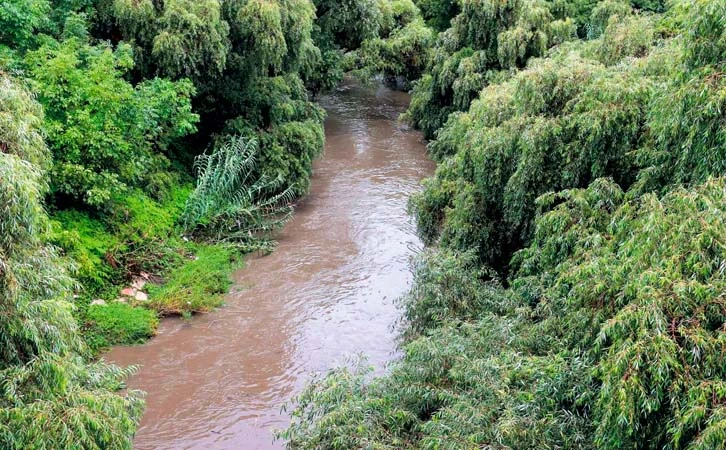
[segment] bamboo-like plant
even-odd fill
[[[207,240],[245,245],[269,245],[268,234],[281,227],[291,219],[293,211],[294,190],[292,186],[282,188],[282,177],[273,178],[261,175],[256,172],[258,146],[257,141],[240,136],[228,137],[211,153],[198,156],[195,163],[198,173],[197,185],[187,201],[182,220],[185,231]]]

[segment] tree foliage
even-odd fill
[[[291,448],[607,448],[664,448],[715,449],[723,446],[724,355],[722,351],[726,313],[722,299],[724,238],[723,215],[725,180],[709,180],[693,190],[677,189],[661,199],[651,193],[630,202],[613,180],[597,179],[589,188],[544,196],[540,201],[542,208],[555,207],[538,218],[535,242],[515,257],[518,268],[507,290],[483,281],[476,266],[454,255],[438,254],[439,261],[428,257],[421,262],[428,267],[405,304],[408,317],[420,336],[405,344],[405,357],[393,366],[390,376],[370,381],[362,374],[339,370],[303,392],[288,435]]]
[[[107,12],[115,17],[123,36],[136,42],[139,47],[137,58],[145,69],[153,73],[171,77],[192,77],[196,79],[218,76],[225,67],[229,44],[228,40],[229,26],[223,19],[220,2],[216,0],[201,1],[173,0],[164,2],[161,11],[158,5],[150,0],[141,1],[129,0],[114,0]]]
[[[293,186],[297,195],[306,192],[313,157],[322,151],[322,111],[310,102],[302,80],[310,75],[320,62],[321,54],[311,38],[315,8],[309,0],[250,1],[238,0],[223,2],[212,0],[203,3],[179,0],[157,5],[152,2],[114,0],[112,9],[125,39],[139,42],[142,50],[137,53],[141,71],[147,76],[160,74],[175,78],[188,75],[194,82],[197,90],[202,132],[206,134],[242,134],[261,142],[258,170],[274,178],[283,177],[285,186]],[[291,141],[287,136],[293,129],[298,140]]]
[[[42,112],[40,107],[24,88],[5,75],[0,75],[0,231],[0,342],[0,446],[7,449],[84,448],[130,448],[132,435],[140,415],[141,402],[133,391],[123,397],[112,391],[121,387],[121,380],[128,372],[101,363],[89,364],[83,359],[85,347],[79,335],[69,299],[72,281],[63,267],[55,249],[44,242],[49,222],[41,203],[47,186],[45,177],[50,158],[41,135]]]
[[[31,42],[34,32],[45,25],[50,7],[48,0],[4,0],[0,5],[0,45],[17,46],[26,46]]]
[[[680,3],[675,20],[683,21],[681,26],[684,31],[678,42],[680,54],[677,60],[682,68],[655,96],[653,105],[649,112],[648,124],[652,132],[652,142],[638,153],[639,164],[643,167],[639,181],[643,190],[657,189],[661,186],[673,183],[686,184],[697,182],[712,174],[720,174],[726,171],[726,157],[724,143],[726,139],[726,120],[723,113],[726,102],[726,78],[723,73],[726,66],[726,25],[723,12],[725,7],[723,1],[697,1]]]
[[[413,19],[400,25],[395,25],[390,33],[384,37],[366,40],[362,45],[352,56],[356,72],[361,78],[368,79],[380,75],[387,81],[400,81],[405,84],[420,77],[425,69],[429,50],[434,40],[434,31],[427,27],[422,20],[414,15]]]
[[[427,24],[439,32],[444,31],[450,27],[451,21],[459,13],[459,5],[457,1],[447,0],[418,0],[416,4]]]
[[[55,158],[51,182],[53,192],[68,195],[92,206],[99,206],[109,201],[113,192],[132,186],[141,186],[153,172],[165,169],[169,164],[163,153],[174,141],[194,131],[198,116],[191,111],[190,98],[195,88],[187,81],[172,82],[161,79],[146,80],[135,87],[122,77],[133,65],[130,48],[123,45],[113,49],[103,45],[87,45],[73,38],[60,43],[50,41],[38,49],[27,54],[26,61],[46,114],[44,129]]]
[[[510,0],[504,1],[468,0],[460,3],[460,10],[451,22],[450,28],[440,34],[429,63],[429,71],[416,83],[407,119],[431,138],[445,123],[450,113],[466,111],[481,89],[490,84],[500,82],[514,69],[525,67],[530,58],[545,56],[548,49],[574,39],[586,28],[606,28],[609,19],[615,15],[625,16],[631,14],[632,9],[629,2],[621,0],[609,0],[602,2],[567,0],[548,2],[536,0]],[[635,1],[634,8],[646,8]],[[600,33],[590,31],[591,36],[598,37]]]
[[[420,231],[426,241],[433,242],[440,237],[442,245],[462,250],[475,249],[486,264],[502,269],[511,254],[531,237],[532,219],[536,211],[535,198],[547,192],[588,185],[595,178],[609,176],[625,187],[631,184],[636,173],[632,152],[645,142],[645,112],[663,70],[644,74],[643,61],[632,60],[629,65],[619,65],[609,68],[575,51],[532,62],[529,68],[518,73],[506,82],[486,87],[467,113],[454,113],[430,147],[433,154],[442,161],[435,177],[427,182],[425,191],[413,199]]]

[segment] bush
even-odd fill
[[[255,177],[257,146],[257,142],[239,137],[231,137],[209,155],[205,154],[197,157],[198,177],[197,185],[187,201],[182,218],[185,230],[212,242],[237,242],[243,245],[253,246],[256,237],[282,227],[292,216],[293,189],[281,187],[282,178]]]

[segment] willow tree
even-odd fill
[[[203,80],[208,77],[219,76],[225,67],[229,44],[228,40],[229,24],[222,18],[220,1],[215,0],[195,1],[183,0],[172,0],[161,3],[150,1],[113,0],[109,13],[115,17],[124,38],[136,42],[139,49],[137,56],[142,67],[151,72],[170,77],[191,77],[197,80]]]
[[[627,0],[610,0],[599,2],[584,0],[564,0],[553,2],[534,0],[466,0],[459,5],[460,10],[451,22],[451,27],[440,34],[426,73],[414,87],[411,105],[406,117],[430,138],[434,137],[437,130],[444,125],[451,112],[466,111],[481,89],[489,84],[498,83],[507,78],[513,69],[523,68],[530,58],[543,56],[548,49],[574,39],[583,34],[593,38],[599,37],[613,15],[627,15],[631,13],[631,2]],[[662,9],[662,2],[634,2],[633,7]]]
[[[381,75],[385,81],[408,86],[412,82],[420,78],[426,67],[430,49],[435,41],[435,32],[425,24],[416,5],[410,0],[382,1],[380,7],[382,14],[381,28],[378,37],[365,40],[358,49],[348,55],[348,61],[353,67],[355,73],[366,79]]]
[[[224,15],[233,25],[230,32],[232,47],[229,67],[225,75],[226,83],[217,89],[230,113],[222,131],[227,134],[239,134],[255,138],[259,144],[257,175],[273,179],[281,179],[280,193],[291,186],[297,196],[307,191],[314,157],[320,153],[323,147],[322,110],[309,100],[303,78],[317,64],[320,54],[311,37],[315,12],[313,4],[308,0],[249,1],[235,0],[224,4]]]
[[[317,0],[315,4],[318,18],[317,24],[320,28],[322,34],[342,48],[348,50],[353,50],[359,47],[363,41],[377,37],[381,26],[381,10],[376,0]]]
[[[449,114],[455,111],[465,111],[471,102],[497,71],[518,67],[530,57],[542,55],[549,45],[548,24],[554,20],[545,3],[534,0],[509,0],[505,1],[469,0],[461,3],[461,11],[454,19],[450,28],[441,34],[433,52],[429,70],[414,87],[413,96],[408,115],[413,124],[423,130],[427,137],[433,137],[436,130],[444,124]]]
[[[5,75],[0,75],[0,223],[0,306],[2,310],[0,317],[0,447],[7,449],[94,448],[129,449],[142,404],[133,391],[122,397],[112,391],[120,387],[125,371],[100,363],[88,364],[83,356],[86,352],[71,311],[70,295],[73,285],[54,249],[44,243],[49,225],[42,205],[43,197],[47,191],[46,172],[50,165],[50,156],[40,132],[42,114],[40,106],[27,91]]]
[[[319,62],[321,54],[311,38],[316,9],[310,0],[242,0],[193,2],[186,0],[176,0],[165,2],[114,0],[107,10],[118,24],[124,40],[136,42],[136,59],[144,77],[162,73],[172,78],[189,77],[195,84],[197,95],[196,106],[201,116],[200,130],[203,137],[225,134],[239,134],[258,140],[260,148],[257,170],[275,180],[278,176],[284,180],[282,189],[292,186],[298,195],[306,191],[311,170],[311,161],[322,149],[322,111],[308,100],[303,78],[310,75]]]
[[[531,60],[529,66],[504,82],[486,87],[465,113],[453,113],[430,146],[432,154],[442,162],[435,176],[427,182],[425,191],[413,199],[420,230],[425,240],[460,250],[476,249],[484,263],[505,270],[511,252],[526,244],[532,235],[532,219],[536,212],[535,199],[545,192],[585,186],[595,177],[610,176],[626,189],[636,182],[634,192],[667,191],[671,186],[704,181],[708,176],[725,173],[723,101],[726,87],[723,80],[724,28],[723,16],[724,2],[686,2],[668,13],[666,21],[625,9],[611,16],[599,38],[562,46],[547,58]],[[666,26],[676,38],[664,39],[655,31]]]
[[[653,63],[647,55],[656,40],[652,39],[645,44],[645,56],[640,46],[623,46],[622,42],[612,45],[609,33],[597,41],[573,51],[565,50],[548,58],[531,61],[529,68],[520,72],[504,83],[488,86],[472,104],[468,112],[454,114],[438,134],[439,138],[430,144],[431,151],[442,163],[422,194],[414,196],[413,203],[422,237],[430,243],[439,240],[442,245],[464,251],[475,249],[485,264],[504,270],[511,254],[531,239],[532,221],[536,212],[535,198],[546,192],[585,186],[597,177],[610,176],[623,186],[630,186],[637,174],[632,152],[646,142],[645,112],[658,81],[667,71],[669,66]],[[632,56],[622,49],[620,58],[629,58],[629,65],[606,66],[591,56],[611,53],[612,46],[633,50]],[[616,34],[620,29],[613,25],[608,32]],[[640,34],[630,37],[640,40]]]
[[[680,31],[679,52],[671,62],[676,63],[681,70],[658,93],[649,114],[649,126],[652,130],[652,142],[638,153],[639,162],[643,167],[639,182],[642,190],[660,189],[674,183],[691,183],[700,181],[712,174],[726,173],[726,120],[723,112],[726,107],[726,23],[724,16],[726,0],[705,0],[690,2],[679,2],[672,14],[677,24],[676,32]]]

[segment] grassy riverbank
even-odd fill
[[[188,186],[175,187],[163,201],[153,200],[140,191],[121,198],[111,214],[93,213],[73,209],[58,211],[51,215],[53,230],[51,239],[66,255],[80,285],[76,295],[76,315],[90,348],[96,352],[111,345],[140,343],[153,335],[160,317],[168,315],[190,316],[195,313],[207,312],[223,303],[223,297],[231,283],[231,273],[242,264],[243,258],[242,250],[223,244],[194,242],[185,237],[179,224],[185,203],[192,189]],[[142,300],[122,295],[122,290],[131,286],[135,279],[146,284],[138,290],[143,293]]]

